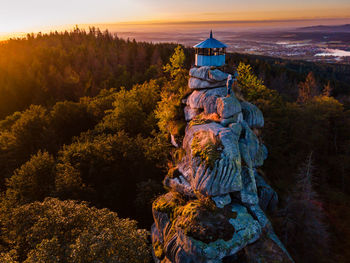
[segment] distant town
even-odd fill
[[[229,46],[228,51],[233,52],[253,54],[317,62],[350,64],[350,24],[346,25],[334,26],[319,26],[305,27],[290,29],[273,29],[260,31],[258,30],[243,31],[239,32],[227,29],[214,31],[215,38],[225,42]],[[139,41],[156,42],[174,42],[182,44],[186,46],[192,46],[199,41],[207,38],[209,32],[198,31],[158,32],[117,32],[118,36],[125,38],[135,39]]]

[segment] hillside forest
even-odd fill
[[[174,44],[155,44],[123,39],[95,28],[86,31],[76,28],[70,32],[53,32],[49,34],[31,34],[22,39],[11,39],[0,43],[0,262],[152,262],[149,238],[149,230],[153,220],[151,212],[152,201],[165,191],[161,181],[179,157],[171,145],[169,133],[183,134],[183,107],[181,100],[186,96],[188,72],[194,59],[193,50]],[[349,66],[334,64],[319,64],[232,53],[228,55],[226,72],[239,71],[239,86],[245,99],[257,105],[263,112],[266,122],[262,136],[269,151],[269,156],[261,170],[266,180],[279,194],[279,208],[269,215],[276,232],[296,262],[350,262],[350,155]]]

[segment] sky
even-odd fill
[[[238,0],[173,0],[169,1],[165,0],[0,0],[0,34],[14,34],[20,32],[33,32],[66,29],[73,25],[94,24],[118,24],[123,25],[193,21],[244,21],[289,20],[319,20],[332,21],[332,19],[350,19],[350,0]]]

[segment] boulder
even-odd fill
[[[259,146],[258,150],[256,154],[252,159],[252,165],[254,168],[262,166],[264,162],[267,158],[267,154],[268,155],[266,146],[260,142],[259,141]]]
[[[202,131],[207,132],[209,132],[213,134],[213,136],[218,136],[221,130],[225,128],[219,124],[215,122],[211,122],[209,123],[200,125],[188,126],[187,127],[185,136],[183,140],[183,149],[185,149],[185,151],[190,151],[191,147],[191,144],[195,133]]]
[[[221,119],[220,121],[220,125],[222,125],[224,127],[230,126],[228,125],[231,124],[237,121],[238,117],[238,113],[237,115],[226,119]]]
[[[228,256],[236,253],[246,246],[255,242],[261,234],[261,228],[259,224],[249,213],[245,207],[235,203],[231,208],[231,211],[236,214],[236,218],[232,218],[229,220],[230,224],[234,227],[235,231],[232,238],[226,241],[219,239],[213,242],[205,243],[188,236],[182,231],[178,229],[178,242],[181,248],[190,256],[195,255],[197,256],[194,262],[222,262],[221,259]]]
[[[217,207],[222,208],[227,205],[231,203],[231,199],[229,194],[225,194],[227,195],[223,195],[212,197],[212,199],[215,203]]]
[[[189,182],[193,191],[197,191],[204,195],[208,196],[212,196],[226,194],[235,191],[239,191],[242,189],[242,185],[240,171],[241,167],[238,159],[236,160],[231,160],[225,157],[216,162],[213,168],[207,166],[207,165],[200,162],[199,158],[194,158],[190,163],[192,169],[188,173],[186,178]]]
[[[226,128],[216,123],[212,122],[213,123],[191,126],[186,132],[183,142],[183,147],[186,151],[186,157],[179,165],[179,170],[190,184],[193,190],[209,196],[214,196],[226,194],[235,191],[239,191],[242,189],[241,174],[241,157],[238,143],[239,137],[238,129],[235,134],[230,128]],[[213,166],[208,165],[206,162],[201,161],[201,159],[193,154],[192,143],[195,136],[201,133],[207,133],[218,140],[222,146],[221,153],[217,154],[218,158],[213,162]]]
[[[253,168],[254,166],[254,161],[258,153],[259,153],[260,145],[259,139],[257,137],[249,127],[248,124],[244,121],[243,120],[241,124],[243,129],[242,134],[239,140],[239,145],[241,154],[243,159],[249,168]]]
[[[244,120],[245,120],[250,128],[262,128],[264,125],[264,120],[263,115],[259,108],[252,104],[246,101],[242,101],[241,104],[243,115]]]
[[[172,263],[187,263],[202,262],[204,263],[204,261],[198,260],[198,255],[189,255],[182,247],[183,244],[179,242],[179,236],[178,232],[174,232],[174,233],[171,239],[170,238],[168,242],[166,242],[164,247],[165,253],[165,259],[161,262],[163,263],[167,262]]]
[[[191,106],[186,106],[184,109],[185,120],[187,121],[187,122],[191,120],[196,116],[199,114],[200,114],[200,109],[194,108],[189,107]]]
[[[258,175],[258,174],[255,170],[255,178],[258,191],[259,202],[259,206],[265,211],[269,211],[268,210],[272,212],[276,210],[278,202],[278,197],[277,193],[273,190],[271,186],[266,183],[262,176]]]
[[[209,70],[208,75],[210,80],[221,81],[226,81],[228,77],[229,74],[223,72],[217,69],[213,69],[215,70]]]
[[[192,77],[197,78],[203,80],[209,80],[209,73],[210,67],[208,66],[204,66],[200,67],[195,67],[191,68],[189,72],[189,76]]]
[[[191,77],[189,80],[188,85],[190,89],[195,89],[193,90],[202,89],[209,89],[218,87],[223,86],[226,84],[226,81],[212,82],[206,81],[208,80],[203,80],[196,78]]]
[[[199,90],[193,91],[189,97],[188,97],[186,102],[188,107],[194,110],[203,110],[205,114],[216,113],[216,101],[218,97],[226,96],[226,87],[221,87],[217,88],[208,90]]]
[[[242,184],[243,186],[241,192],[240,190],[241,199],[242,203],[249,205],[254,205],[259,203],[259,199],[258,197],[256,184],[255,180],[254,173],[251,168],[246,167],[242,167]]]
[[[228,97],[220,97],[216,100],[216,104],[217,112],[221,118],[226,119],[231,117],[241,112],[242,108],[240,103],[235,96],[232,96]]]
[[[237,113],[233,116],[227,119],[222,119],[220,120],[220,124],[225,127],[229,126],[230,128],[230,126],[235,124],[240,123],[243,121],[243,116],[241,112]]]
[[[195,67],[191,68],[189,72],[190,77],[197,78],[203,80],[205,80],[211,82],[215,82],[226,81],[228,74],[216,69],[211,70],[209,66],[204,66],[199,68]]]
[[[155,222],[154,224],[158,231],[158,237],[157,237],[160,242],[164,242],[164,240],[167,234],[166,230],[170,225],[171,223],[169,218],[167,214],[162,212],[160,212],[154,209],[152,209],[153,217]]]
[[[231,130],[236,138],[239,138],[241,136],[242,128],[243,130],[241,123],[239,122],[235,122],[237,123],[233,123],[228,126]]]
[[[262,209],[260,208],[259,204],[255,204],[248,206],[249,211],[252,216],[257,220],[262,228],[271,228],[271,224],[269,220]]]
[[[173,190],[187,196],[194,197],[195,195],[191,187],[191,186],[185,178],[181,175],[179,177],[173,178],[169,178],[168,176],[164,179],[163,184]]]

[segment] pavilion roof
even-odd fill
[[[228,46],[223,43],[214,38],[213,38],[212,34],[212,30],[210,33],[210,37],[207,39],[199,43],[192,47],[197,48],[225,48]]]

